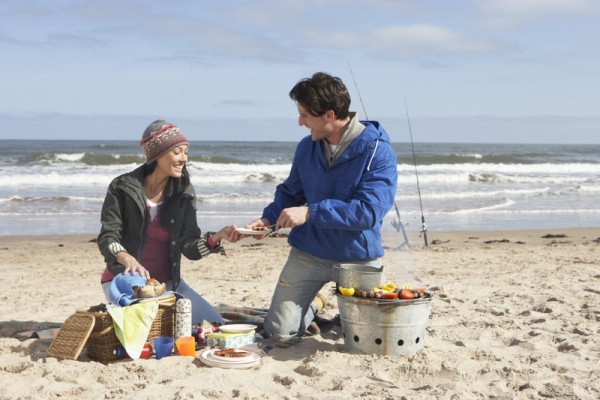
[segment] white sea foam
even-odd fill
[[[448,212],[451,214],[461,214],[474,213],[493,210],[500,209],[504,209],[509,207],[515,203],[515,201],[510,199],[506,199],[496,204],[489,205],[476,208],[467,209],[465,208]]]
[[[417,165],[417,172],[432,173],[436,171],[478,173],[528,174],[559,174],[566,175],[574,173],[579,174],[596,174],[600,173],[600,164],[582,163],[575,163],[553,164],[548,163],[538,164],[502,164],[480,163],[470,163],[466,164],[451,164]],[[411,164],[398,164],[398,171],[404,173],[414,173],[415,167]]]
[[[71,153],[73,154],[67,153],[59,153],[55,155],[56,160],[58,161],[77,162],[82,160],[85,155],[85,153]]]

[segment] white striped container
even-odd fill
[[[192,336],[192,320],[191,313],[192,307],[190,299],[180,299],[176,302],[175,325],[175,339],[186,336]]]

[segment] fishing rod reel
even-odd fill
[[[408,226],[408,223],[404,224],[402,223],[400,219],[396,218],[395,218],[391,221],[391,225],[395,228],[397,232],[399,232],[404,229],[404,227]]]
[[[391,225],[395,228],[397,232],[403,232],[404,242],[399,245],[395,248],[395,250],[399,250],[404,248],[411,249],[411,248],[406,232],[404,228],[406,226],[408,226],[408,223],[404,224],[402,223],[399,210],[395,202],[394,205],[397,217],[395,218],[391,221]]]
[[[390,222],[391,224],[396,230],[398,232],[404,231],[404,227],[408,227],[409,225],[409,223],[403,223],[401,220],[399,215]]]

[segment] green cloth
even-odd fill
[[[158,301],[150,301],[148,302],[139,303],[124,307],[111,307],[107,309],[112,318],[115,331],[117,337],[129,356],[133,359],[139,358],[146,342],[153,322],[158,311]]]

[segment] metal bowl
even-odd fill
[[[383,270],[383,266],[376,268],[369,266],[354,264],[341,264],[339,272],[338,285],[342,287],[354,288],[356,290],[360,290],[371,291],[372,289],[381,285]]]

